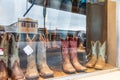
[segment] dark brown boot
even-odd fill
[[[17,61],[18,60],[16,60],[13,65],[12,70],[12,80],[25,80],[25,78],[23,72],[20,67],[20,66]]]
[[[85,71],[86,68],[79,63],[77,56],[77,38],[71,38],[70,41],[70,55],[72,64],[76,70],[77,71]]]
[[[0,63],[0,80],[8,80],[8,73],[7,68],[4,62],[4,61],[1,60]]]
[[[72,65],[70,61],[69,50],[69,45],[68,36],[66,40],[61,40],[62,54],[62,64],[64,72],[69,73],[75,73],[76,71]]]

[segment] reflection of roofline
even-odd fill
[[[5,25],[0,25],[0,31],[5,31]]]

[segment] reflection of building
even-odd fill
[[[18,21],[18,31],[21,33],[27,33],[25,32],[30,33],[37,33],[38,23],[38,21],[36,20],[34,20],[30,18],[19,18]]]
[[[86,34],[86,32],[84,31],[80,31],[79,29],[79,31],[65,30],[58,29],[56,30],[48,30],[49,34],[48,35],[49,40],[53,40],[53,37],[55,34],[56,31],[56,40],[60,40],[61,39],[59,38],[64,36],[64,34],[70,35],[76,37],[74,36],[82,38],[81,36],[83,32],[84,33]],[[44,33],[44,28],[39,28],[38,31],[38,33]]]

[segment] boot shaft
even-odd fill
[[[91,47],[92,55],[94,55],[97,59],[98,54],[97,56],[98,50],[98,41],[94,42],[95,41],[91,41]]]
[[[68,37],[66,40],[62,40],[61,38],[61,43],[62,55],[63,61],[70,59],[69,58],[69,44]]]
[[[18,60],[18,64],[20,60],[19,61],[18,50],[18,45],[16,44],[19,44],[15,41],[15,37],[12,33],[11,35],[10,41],[11,43],[10,47],[11,51],[10,49],[11,53],[10,51],[11,55],[10,58],[11,64],[11,68],[16,60],[17,62]]]
[[[70,38],[69,42],[70,44],[70,48],[69,49],[72,62],[73,61],[77,61],[77,38]]]
[[[43,63],[45,63],[45,65],[47,60],[46,55],[46,41],[45,37],[41,34],[40,33],[37,45],[37,64],[39,65]]]
[[[98,56],[101,56],[104,61],[105,61],[106,48],[106,43],[105,41],[102,45],[99,41],[98,44],[98,48],[99,48],[98,52]]]
[[[7,64],[5,65],[8,66],[8,58],[9,46],[9,37],[8,33],[3,34],[3,37],[0,39],[2,39],[1,42],[0,47],[3,48],[3,54],[4,55],[0,56],[0,59],[5,60],[3,61]]]

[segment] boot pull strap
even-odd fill
[[[33,36],[32,41],[36,41],[37,35],[33,34],[35,35]]]
[[[95,42],[93,41],[91,41],[91,46],[94,46]]]
[[[39,40],[42,41],[44,41],[44,39],[41,33],[39,36]]]
[[[17,34],[17,35],[16,39],[17,37],[16,41],[19,42],[20,42],[21,38],[20,34]]]
[[[29,43],[30,42],[32,41],[29,36],[30,35],[26,34],[26,39]]]

